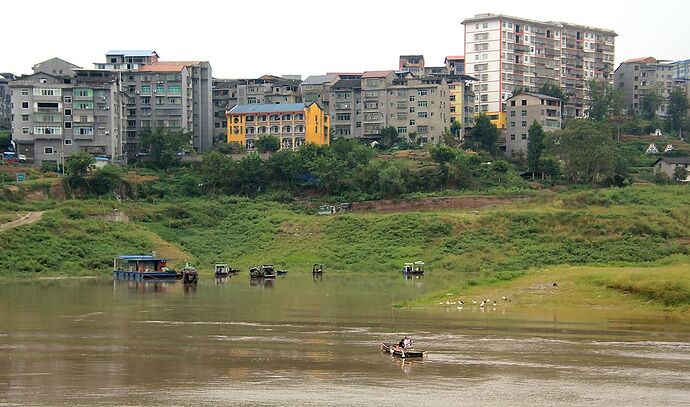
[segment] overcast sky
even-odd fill
[[[29,2],[4,2],[0,8],[0,26],[4,34],[0,55],[0,72],[30,73],[32,64],[57,56],[85,68],[92,68],[94,62],[103,62],[105,52],[111,49],[153,49],[165,60],[208,60],[212,64],[214,77],[225,78],[257,77],[263,74],[300,74],[304,77],[331,71],[358,71],[397,68],[399,54],[424,54],[427,65],[441,65],[445,56],[464,54],[462,19],[481,13],[500,13],[538,20],[564,21],[615,30],[619,35],[616,41],[616,64],[628,58],[647,56],[676,60],[690,58],[690,4],[687,0],[627,1],[584,0],[576,1],[463,1],[351,0],[347,1],[305,0],[176,1],[132,0],[98,1],[67,0],[57,1],[34,0]]]

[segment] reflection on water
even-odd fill
[[[247,281],[242,275],[221,280],[203,278],[193,287],[177,283],[86,281],[58,281],[0,285],[0,404],[49,405],[281,405],[330,406],[579,405],[681,405],[690,404],[690,322],[679,315],[638,315],[612,310],[520,308],[508,303],[483,311],[477,306],[440,306],[429,309],[395,309],[391,304],[441,287],[443,282],[431,275],[409,280],[395,276],[329,273],[325,278],[298,273],[276,280]],[[417,347],[430,351],[425,361],[402,360],[380,352],[380,342],[397,341],[402,335],[411,335]]]

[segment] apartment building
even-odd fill
[[[256,140],[262,135],[271,135],[279,138],[281,149],[289,149],[296,150],[305,143],[313,143],[319,145],[325,145],[330,144],[330,121],[328,115],[317,103],[313,102],[306,105],[302,103],[237,105],[228,111],[226,116],[229,124],[227,134],[228,143],[235,142],[245,146],[247,150],[252,151],[256,149]]]
[[[363,137],[363,132],[362,123],[363,119],[362,110],[362,79],[340,79],[335,84],[330,87],[330,97],[329,113],[334,138],[359,138]]]
[[[237,105],[237,85],[244,82],[243,80],[225,79],[212,79],[212,86],[213,123],[214,138],[216,141],[220,138],[225,139],[227,134],[227,124],[226,111]]]
[[[425,71],[425,63],[423,55],[401,55],[399,58],[399,71],[408,71],[418,76],[424,75]]]
[[[124,119],[123,114],[125,97],[119,76],[115,73],[107,71],[77,69],[75,65],[55,58],[33,66],[36,73],[19,77],[10,83],[12,98],[12,137],[16,145],[17,153],[25,155],[28,162],[39,166],[45,163],[63,163],[65,158],[76,152],[87,152],[95,155],[108,157],[111,162],[119,161],[123,154],[124,138],[123,133]]]
[[[15,76],[10,73],[0,73],[0,129],[7,130],[11,129],[11,93],[9,85],[10,81],[14,80]]]
[[[690,80],[690,59],[686,59],[686,60],[674,62],[673,65],[673,79],[683,79]]]
[[[449,92],[449,123],[457,122],[461,124],[463,129],[461,136],[463,139],[466,135],[466,130],[474,126],[475,109],[475,96],[473,88],[474,78],[466,75],[448,75],[445,77],[448,84]]]
[[[465,56],[447,56],[444,61],[448,74],[461,75],[465,74]]]
[[[333,74],[328,74],[326,75],[313,75],[308,77],[299,85],[302,101],[304,103],[310,103],[315,102],[319,104],[325,111],[329,111],[330,105],[330,89],[336,82],[340,80],[340,76]]]
[[[641,114],[644,97],[651,92],[658,92],[663,96],[665,102],[674,89],[675,83],[673,76],[674,64],[668,61],[664,61],[658,60],[652,57],[639,58],[631,59],[621,63],[615,71],[615,86],[623,92],[628,111],[633,114]],[[664,102],[656,113],[661,116],[666,116],[667,103]]]
[[[212,69],[208,61],[162,61],[154,50],[117,50],[106,52],[106,63],[94,63],[96,69],[117,72],[122,79],[124,89],[128,97],[126,104],[126,155],[131,160],[140,152],[140,136],[142,132],[155,127],[167,127],[171,129],[190,133],[190,148],[202,153],[212,147],[213,131],[212,80]]]
[[[302,102],[299,86],[302,80],[291,77],[286,78],[269,75],[265,75],[255,79],[246,79],[244,82],[237,85],[237,101],[238,105],[254,104],[290,104]]]
[[[494,116],[500,127],[505,127],[505,103],[517,88],[535,92],[546,83],[560,86],[569,97],[569,103],[562,107],[568,117],[586,116],[589,98],[588,81],[599,80],[613,83],[614,42],[617,35],[614,31],[561,22],[538,21],[499,14],[480,14],[462,21],[465,32],[465,72],[479,79],[474,89],[477,96],[476,111]]]
[[[506,143],[505,155],[511,157],[521,152],[526,154],[528,145],[528,131],[530,127],[535,121],[540,124],[545,132],[555,131],[561,129],[561,110],[562,108],[560,99],[545,95],[533,93],[521,93],[506,100],[506,112],[508,123],[506,134]]]

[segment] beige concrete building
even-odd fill
[[[486,13],[462,21],[465,31],[465,73],[479,79],[474,89],[477,96],[476,111],[498,116],[499,128],[504,120],[502,113],[505,109],[505,102],[517,88],[535,92],[544,84],[559,85],[569,97],[568,105],[564,106],[565,114],[570,117],[586,116],[589,94],[587,83],[591,80],[613,81],[614,44],[616,33],[610,30],[561,22],[539,21],[499,14]]]
[[[308,103],[317,102],[327,113],[330,109],[330,88],[341,79],[337,74],[328,74],[326,75],[313,75],[306,78],[299,86],[299,88],[303,102]]]
[[[535,121],[540,124],[545,132],[555,131],[561,129],[561,103],[560,99],[546,95],[531,93],[522,93],[508,99],[506,105],[506,112],[508,124],[506,131],[506,148],[505,153],[509,158],[521,152],[526,154],[528,145],[528,131],[530,127]]]
[[[329,91],[330,95],[329,115],[331,119],[331,127],[334,138],[359,138],[363,137],[362,116],[362,79],[341,79],[331,86]]]
[[[256,104],[284,104],[301,103],[302,99],[299,87],[301,80],[292,78],[284,78],[271,75],[265,75],[255,79],[246,79],[244,82],[237,85],[237,105]]]
[[[615,86],[623,92],[625,99],[628,112],[634,114],[640,114],[642,111],[643,101],[646,95],[652,92],[659,92],[666,102],[674,88],[675,84],[673,76],[674,64],[669,61],[664,61],[658,60],[652,57],[641,58],[631,59],[621,63],[615,71]],[[667,110],[667,104],[665,101],[656,112],[659,116],[666,116]]]
[[[421,76],[425,74],[425,63],[423,55],[401,55],[399,58],[399,65],[398,69],[401,71],[408,71],[418,76]]]

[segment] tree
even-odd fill
[[[591,80],[589,83],[590,96],[589,111],[589,118],[597,122],[610,118],[611,115],[618,115],[622,109],[624,102],[621,92],[615,89],[613,86],[606,82],[602,81]]]
[[[452,146],[457,145],[457,142],[454,136],[448,128],[445,128],[442,133],[441,137],[441,141],[446,145],[448,146]]]
[[[393,126],[389,126],[380,130],[379,135],[380,142],[384,147],[389,148],[399,141],[399,136],[397,131]]]
[[[669,124],[672,129],[678,131],[678,134],[682,136],[682,129],[688,116],[688,99],[685,91],[681,88],[675,88],[672,92],[669,98],[668,107],[667,111]]]
[[[551,180],[551,184],[554,185],[557,178],[560,175],[561,171],[560,165],[557,159],[552,156],[542,156],[539,165],[543,172],[545,176]]]
[[[5,151],[9,149],[11,145],[11,135],[9,131],[0,131],[0,152]]]
[[[280,148],[280,141],[277,137],[268,135],[261,135],[256,142],[256,148],[259,153],[264,153],[268,152],[270,153],[278,151]]]
[[[482,113],[476,119],[475,127],[470,132],[467,142],[467,147],[477,150],[482,149],[493,154],[496,150],[496,144],[499,136],[499,132],[496,126],[491,123],[490,119],[487,115]]]
[[[233,171],[233,161],[218,151],[209,151],[203,155],[202,159],[201,168],[202,182],[212,193],[229,185],[229,180]]]
[[[656,117],[657,112],[662,105],[664,100],[663,101],[662,91],[660,86],[655,86],[643,97],[642,102],[642,114],[644,118],[650,120]]]
[[[379,175],[379,191],[385,198],[394,198],[399,196],[405,192],[405,183],[400,171],[395,165],[388,165]]]
[[[674,169],[674,173],[673,176],[674,180],[679,182],[684,181],[688,178],[688,171],[685,167],[678,166]]]
[[[65,161],[65,171],[68,177],[73,180],[81,180],[85,177],[91,165],[95,164],[95,158],[87,152],[78,152],[67,157]]]
[[[141,152],[149,154],[152,160],[153,165],[161,169],[167,169],[176,164],[179,160],[178,154],[192,149],[190,143],[191,137],[189,133],[169,129],[161,127],[144,130],[141,135]]]
[[[542,153],[545,147],[544,144],[544,132],[542,126],[535,120],[530,127],[528,131],[528,143],[527,154],[528,168],[532,171],[540,171],[539,165]]]
[[[116,190],[120,189],[123,185],[123,169],[113,165],[107,165],[95,172],[89,186],[91,191],[92,192],[98,195],[106,195],[111,193]]]
[[[246,152],[246,149],[242,144],[237,142],[233,142],[227,143],[228,142],[219,143],[214,145],[214,149],[223,154],[240,154]]]
[[[241,192],[247,195],[252,195],[264,191],[268,182],[268,172],[263,162],[257,153],[252,153],[240,160],[237,166],[237,178],[239,179]]]
[[[450,130],[450,132],[454,138],[459,139],[462,137],[462,125],[458,120],[454,120],[451,125]]]
[[[564,173],[571,181],[587,183],[597,182],[611,175],[615,161],[613,142],[606,129],[590,120],[572,119],[564,130],[549,133],[547,140],[547,150],[562,162]]]

